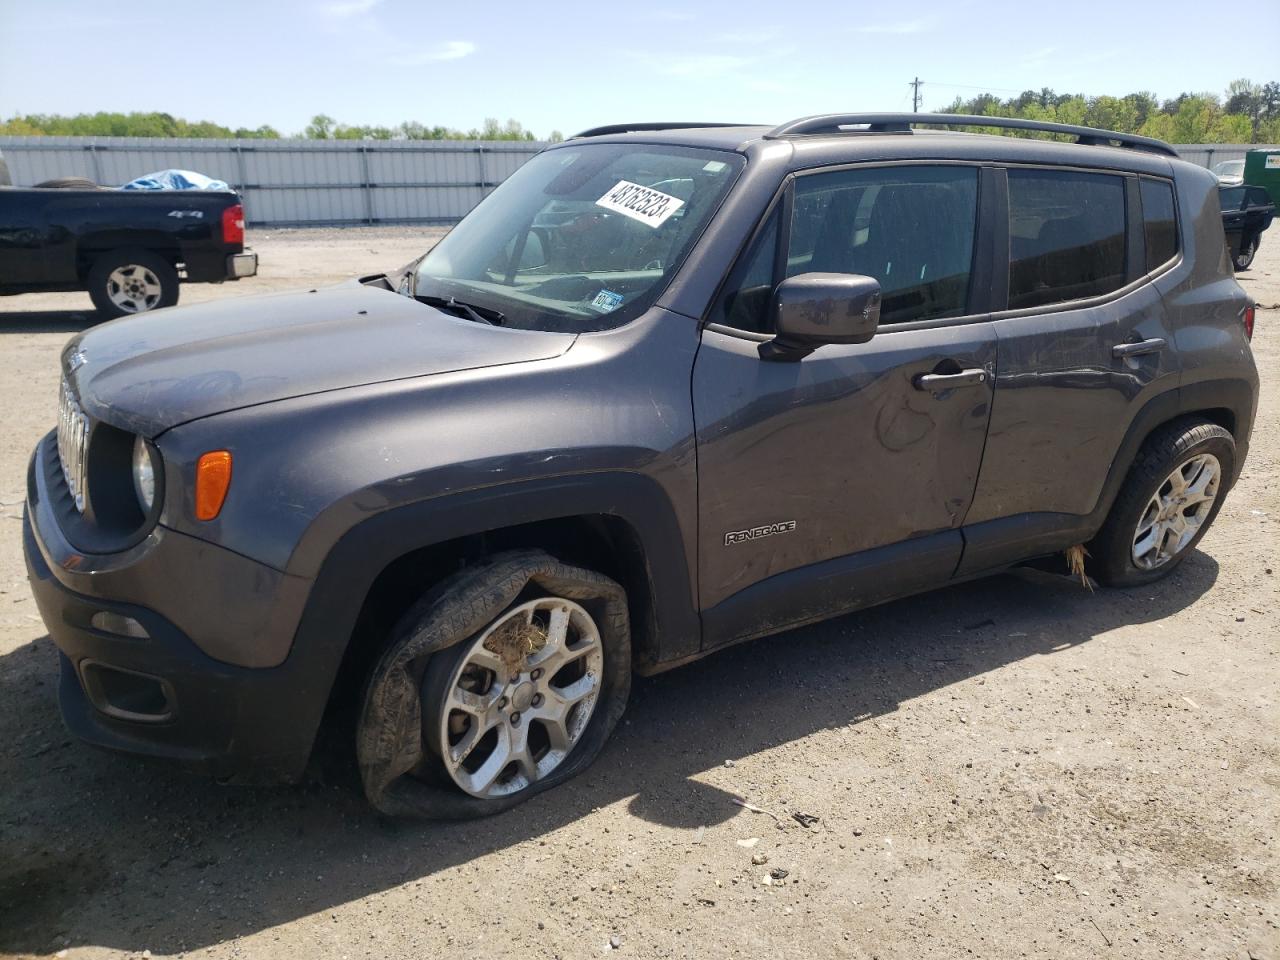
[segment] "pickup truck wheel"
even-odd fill
[[[1179,420],[1158,430],[1146,441],[1103,527],[1088,549],[1093,560],[1092,571],[1100,582],[1109,586],[1133,586],[1149,583],[1170,573],[1194,548],[1219,512],[1234,470],[1235,448],[1233,436],[1219,425],[1200,420]]]
[[[357,755],[367,798],[387,815],[443,819],[467,819],[501,812],[580,773],[600,752],[624,710],[630,686],[631,653],[626,593],[618,583],[594,571],[565,564],[538,550],[502,553],[456,574],[431,589],[403,618],[369,678],[357,728]]]
[[[1244,271],[1249,269],[1255,257],[1259,244],[1259,240],[1255,237],[1243,244],[1239,252],[1233,255],[1232,259],[1235,271]]]
[[[94,261],[87,278],[88,291],[98,311],[109,319],[140,313],[177,304],[179,292],[179,277],[173,265],[158,255],[142,249],[122,249],[104,253]]]

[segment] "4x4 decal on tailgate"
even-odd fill
[[[725,546],[741,543],[789,532],[793,532],[797,528],[795,520],[772,523],[743,530],[726,532],[724,540]]]

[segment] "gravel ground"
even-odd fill
[[[1271,242],[1242,281],[1261,303],[1254,346],[1265,382],[1247,472],[1199,550],[1169,579],[1145,589],[1091,593],[1068,579],[1023,572],[941,591],[734,649],[636,685],[629,712],[612,743],[585,776],[506,815],[470,825],[396,825],[367,813],[348,774],[281,789],[235,789],[85,747],[64,733],[55,704],[55,655],[24,584],[19,525],[27,453],[53,421],[59,347],[89,320],[85,295],[29,295],[0,301],[0,402],[5,413],[0,468],[0,953],[11,956],[400,957],[578,958],[614,952],[638,957],[901,958],[938,957],[1280,957],[1280,808],[1277,541],[1280,402],[1274,377],[1280,352],[1280,241]],[[407,228],[283,231],[250,237],[264,259],[262,276],[235,284],[186,288],[184,302],[297,287],[403,264],[440,233]],[[808,829],[791,817],[798,811],[820,818]]]

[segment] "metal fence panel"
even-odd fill
[[[546,145],[534,141],[349,141],[43,137],[0,137],[0,144],[16,186],[28,186],[57,177],[80,176],[111,186],[166,168],[192,169],[227,182],[243,196],[248,223],[258,226],[396,222],[454,223],[487,193]]]
[[[62,176],[84,176],[103,184],[120,184],[147,173],[171,167],[195,170],[228,182],[243,195],[248,223],[258,226],[394,222],[411,223],[453,223],[546,144],[520,141],[352,141],[43,137],[0,137],[0,144],[15,184],[25,186]],[[1249,149],[1278,145],[1188,144],[1176,146],[1182,158],[1209,168],[1224,160],[1242,158]]]
[[[1210,169],[1215,165],[1226,160],[1242,159],[1249,150],[1258,149],[1278,149],[1280,145],[1274,144],[1176,144],[1175,148],[1183,159]]]

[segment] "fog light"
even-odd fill
[[[138,639],[149,639],[149,635],[145,628],[135,619],[109,611],[99,611],[93,614],[90,622],[92,627],[102,631],[120,636]]]

